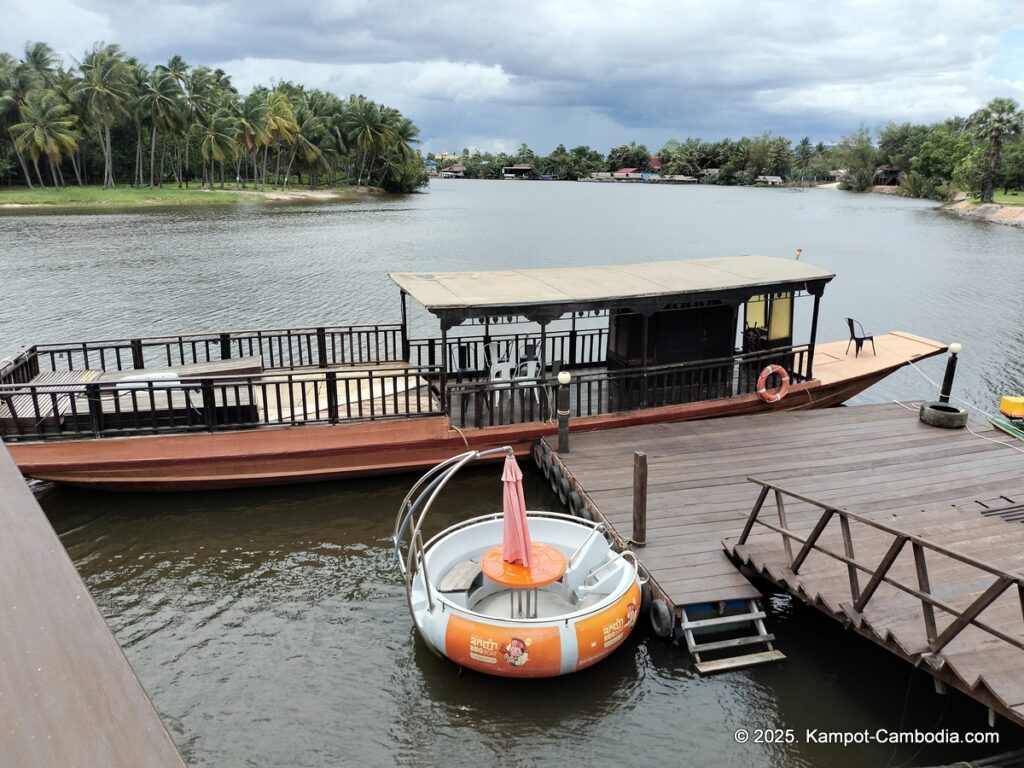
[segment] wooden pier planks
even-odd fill
[[[6,451],[0,447],[0,597],[0,766],[104,766],[108,768],[134,768],[141,766],[184,768],[185,764],[59,540]]]
[[[557,457],[623,539],[631,534],[633,451],[646,451],[649,477],[647,546],[635,550],[657,585],[675,605],[733,599],[754,589],[725,557],[721,541],[737,539],[760,489],[746,478],[755,477],[905,531],[1010,572],[1024,572],[1024,454],[1024,443],[972,422],[971,431],[934,429],[920,423],[915,411],[889,404],[814,411],[791,412],[638,427],[570,436],[571,452]],[[898,654],[914,660],[927,642],[921,601],[884,583],[860,616],[852,612],[848,568],[842,563],[814,551],[794,577],[780,535],[757,525],[745,546],[735,548],[737,556],[757,571]],[[958,688],[1024,724],[1024,653],[971,625],[926,666]],[[928,556],[928,569],[933,593],[962,610],[989,587],[995,578],[952,560]],[[1009,634],[1024,639],[1024,623],[1015,587],[996,600],[980,617]],[[894,538],[865,526],[853,533],[857,561],[879,563]],[[788,528],[806,537],[822,514],[820,508],[786,497],[785,508]],[[892,576],[916,584],[914,557],[909,543],[893,564]],[[844,551],[839,521],[833,518],[819,542],[836,553]],[[779,524],[773,496],[769,496],[760,518]],[[952,621],[950,615],[935,609],[939,633]],[[863,590],[870,576],[861,573],[860,586]]]

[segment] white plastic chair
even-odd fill
[[[490,368],[489,375],[489,379],[492,390],[492,398],[491,407],[494,408],[499,404],[501,395],[503,390],[511,388],[516,366],[512,362],[505,361],[493,363]]]
[[[540,375],[540,362],[534,359],[532,360],[527,360],[519,364],[516,369],[515,380],[537,380]],[[540,401],[539,386],[532,387],[535,400],[539,405]]]

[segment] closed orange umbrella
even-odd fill
[[[503,499],[504,527],[502,547],[502,560],[511,563],[519,563],[529,568],[530,564],[532,545],[528,525],[525,500],[522,484],[522,474],[513,455],[510,451],[506,458],[502,475],[503,487]]]

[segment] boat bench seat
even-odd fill
[[[46,371],[39,374],[26,384],[24,393],[0,397],[0,433],[13,435],[58,432],[61,418],[71,409],[71,396],[68,391],[85,391],[79,386],[99,377],[99,372],[91,370],[73,370],[69,371]],[[32,392],[28,387],[38,387],[34,401]]]
[[[482,573],[480,564],[478,560],[466,560],[456,565],[443,576],[437,586],[438,591],[445,593],[467,592]]]

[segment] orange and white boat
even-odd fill
[[[507,677],[549,677],[575,672],[600,661],[617,649],[630,634],[640,614],[643,583],[634,554],[614,551],[600,524],[560,513],[530,512],[526,514],[534,559],[526,566],[501,559],[506,511],[480,516],[451,526],[423,543],[424,522],[448,481],[463,467],[474,461],[514,455],[510,445],[486,451],[472,451],[457,455],[433,468],[414,485],[400,508],[394,531],[395,558],[403,575],[411,614],[420,636],[436,652],[465,667],[488,674]]]
[[[180,490],[300,482],[426,468],[463,449],[483,450],[508,444],[522,457],[540,437],[556,433],[554,395],[559,372],[571,372],[568,394],[572,431],[591,431],[630,425],[839,405],[904,365],[945,351],[944,344],[901,331],[874,335],[872,348],[850,350],[850,339],[818,343],[819,302],[834,274],[802,261],[760,256],[738,257],[577,268],[390,275],[400,290],[401,322],[382,325],[343,325],[187,334],[31,346],[0,361],[0,435],[23,474],[38,479],[119,490]],[[439,323],[439,336],[416,338],[409,330],[431,319]],[[807,342],[796,343],[794,327],[810,328]]]

